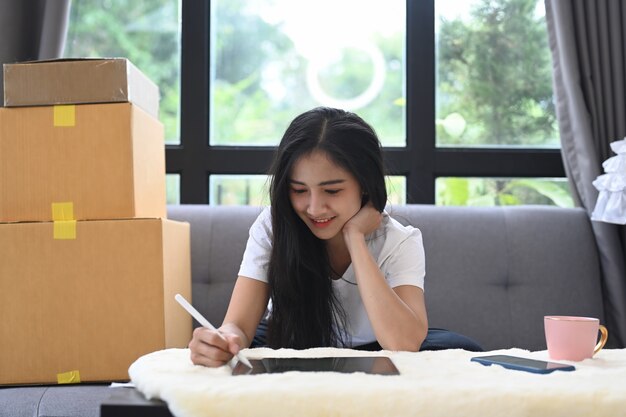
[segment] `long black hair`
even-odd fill
[[[346,322],[345,314],[333,292],[329,259],[324,241],[316,237],[294,211],[289,198],[291,173],[295,162],[317,150],[324,152],[330,160],[353,175],[358,182],[363,193],[363,205],[369,201],[380,213],[384,209],[387,199],[380,142],[373,128],[356,114],[338,109],[318,107],[304,113],[295,118],[288,127],[278,147],[270,172],[270,192],[273,239],[268,275],[273,310],[268,320],[268,345],[274,348],[293,348],[300,349],[321,346],[342,346],[346,344],[344,331]]]

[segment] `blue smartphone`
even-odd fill
[[[565,371],[572,371],[576,368],[572,365],[553,362],[549,362],[525,358],[506,355],[492,355],[490,356],[483,356],[470,358],[472,361],[487,365],[497,364],[509,369],[525,371],[534,373],[545,374],[558,370]]]

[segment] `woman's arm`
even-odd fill
[[[362,299],[377,340],[383,349],[399,351],[418,351],[427,333],[428,325],[423,291],[418,287],[407,285],[403,285],[392,289],[387,283],[375,260],[369,251],[365,239],[365,235],[375,230],[380,223],[382,215],[371,206],[367,205],[344,226],[343,231],[344,240],[348,249]]]
[[[242,337],[244,342],[241,346],[243,349],[249,347],[254,336],[258,325],[267,308],[269,297],[269,284],[255,279],[239,276],[236,282],[228,309],[221,328],[225,329],[236,328],[242,332]]]
[[[193,363],[208,366],[221,366],[230,360],[240,349],[249,347],[261,318],[267,307],[269,296],[269,288],[267,283],[246,277],[239,276],[234,287],[229,306],[223,323],[219,330],[226,340],[225,342],[215,331],[201,327],[195,329],[189,347],[191,351],[191,359]]]

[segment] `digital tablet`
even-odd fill
[[[244,375],[274,373],[282,373],[291,371],[312,372],[330,372],[349,373],[362,372],[370,374],[389,375],[399,375],[399,371],[393,363],[388,357],[330,357],[326,358],[275,358],[249,359],[253,367],[250,369],[239,361],[231,373],[234,375]]]

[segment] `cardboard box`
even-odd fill
[[[166,217],[165,162],[164,130],[161,123],[136,106],[126,103],[113,104],[93,104],[89,105],[0,108],[0,222],[59,220],[53,214],[53,204],[64,203],[73,206],[73,218],[77,220],[92,219],[149,218]]]
[[[0,369],[0,384],[29,384],[69,382],[73,378],[85,382],[128,380],[127,368],[141,355],[166,348],[185,348],[191,338],[192,325],[191,318],[173,299],[177,292],[191,300],[189,224],[162,219],[135,219],[131,220],[76,221],[76,239],[53,239],[55,225],[51,222],[0,224]]]
[[[158,118],[159,106],[159,88],[129,61],[123,58],[103,58],[101,59],[65,59],[4,64],[4,103],[6,107],[21,106],[122,102],[131,102],[142,108],[153,117]]]

